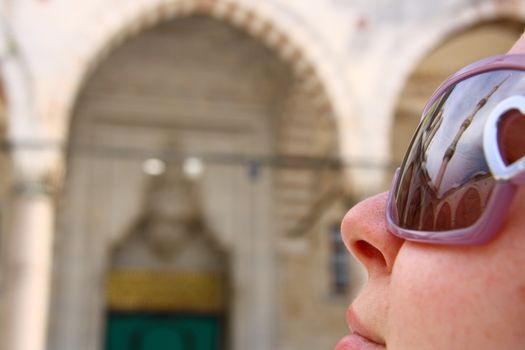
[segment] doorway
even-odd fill
[[[224,328],[221,315],[202,315],[129,312],[109,312],[107,320],[106,350],[157,350],[161,349],[178,350],[218,350],[222,348]]]

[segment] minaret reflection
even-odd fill
[[[475,117],[481,109],[485,106],[487,102],[490,98],[501,86],[510,76],[506,76],[500,83],[496,85],[490,90],[488,94],[478,101],[477,105],[467,118],[464,120],[450,145],[448,147],[444,154],[443,161],[440,167],[438,174],[436,178],[435,185],[436,189],[439,190],[441,186],[444,175],[450,161],[454,155],[456,150],[457,145],[460,139],[471,124]]]

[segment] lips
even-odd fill
[[[386,350],[385,346],[375,343],[368,339],[356,333],[350,335],[343,338],[336,346],[335,350]]]
[[[351,308],[349,308],[347,312],[347,321],[351,330],[351,334],[343,338],[336,346],[335,350],[385,350],[386,347],[379,337],[362,324]]]

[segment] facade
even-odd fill
[[[2,0],[0,41],[2,96],[0,119],[0,350],[107,350],[172,348],[180,349],[287,350],[331,348],[347,331],[343,311],[367,276],[346,254],[337,229],[344,212],[360,198],[387,189],[394,165],[398,163],[426,98],[443,78],[465,64],[485,56],[504,52],[523,31],[525,1],[496,0],[423,2],[413,0],[397,1],[172,0],[108,1]]]

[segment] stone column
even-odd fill
[[[276,266],[274,256],[274,230],[272,222],[271,172],[263,168],[258,168],[247,179],[243,179],[244,173],[237,183],[237,190],[241,193],[239,207],[237,213],[236,225],[240,228],[234,241],[233,256],[234,298],[232,326],[232,349],[237,350],[249,349],[254,350],[266,350],[278,348],[278,310]]]
[[[9,215],[10,219],[6,241],[5,257],[6,279],[5,287],[6,301],[3,324],[4,330],[4,337],[1,348],[5,350],[45,350],[48,314],[49,289],[51,277],[52,240],[54,228],[54,198],[50,186],[43,181],[23,181],[16,184],[10,201]]]
[[[252,181],[251,200],[253,201],[252,224],[253,229],[251,239],[253,278],[252,287],[253,319],[251,323],[254,341],[249,348],[253,350],[263,350],[276,349],[278,344],[277,334],[278,326],[277,307],[278,303],[277,299],[276,268],[274,249],[274,229],[272,212],[273,197],[268,193],[272,193],[271,172],[267,169],[261,169],[259,178]]]
[[[11,30],[11,21],[9,3],[2,1],[0,5],[0,50],[1,65],[0,70],[5,93],[8,119],[6,137],[11,146],[9,154],[12,165],[10,170],[12,187],[6,211],[7,230],[2,249],[2,266],[5,279],[4,284],[5,302],[1,319],[2,335],[0,339],[0,350],[44,350],[46,346],[48,315],[48,307],[55,208],[54,193],[61,180],[62,158],[61,148],[57,142],[59,133],[59,123],[50,123],[49,111],[38,104],[47,105],[48,100],[39,100],[34,85],[35,78],[18,51],[16,38]]]
[[[27,134],[17,138],[16,135],[10,137],[11,185],[6,215],[7,221],[3,262],[5,277],[5,304],[2,317],[3,337],[0,341],[0,350],[42,350],[46,349],[49,295],[51,279],[52,245],[54,229],[55,205],[55,195],[62,180],[62,149],[58,142],[44,141],[36,143],[37,138]],[[33,141],[30,145],[26,140]]]

